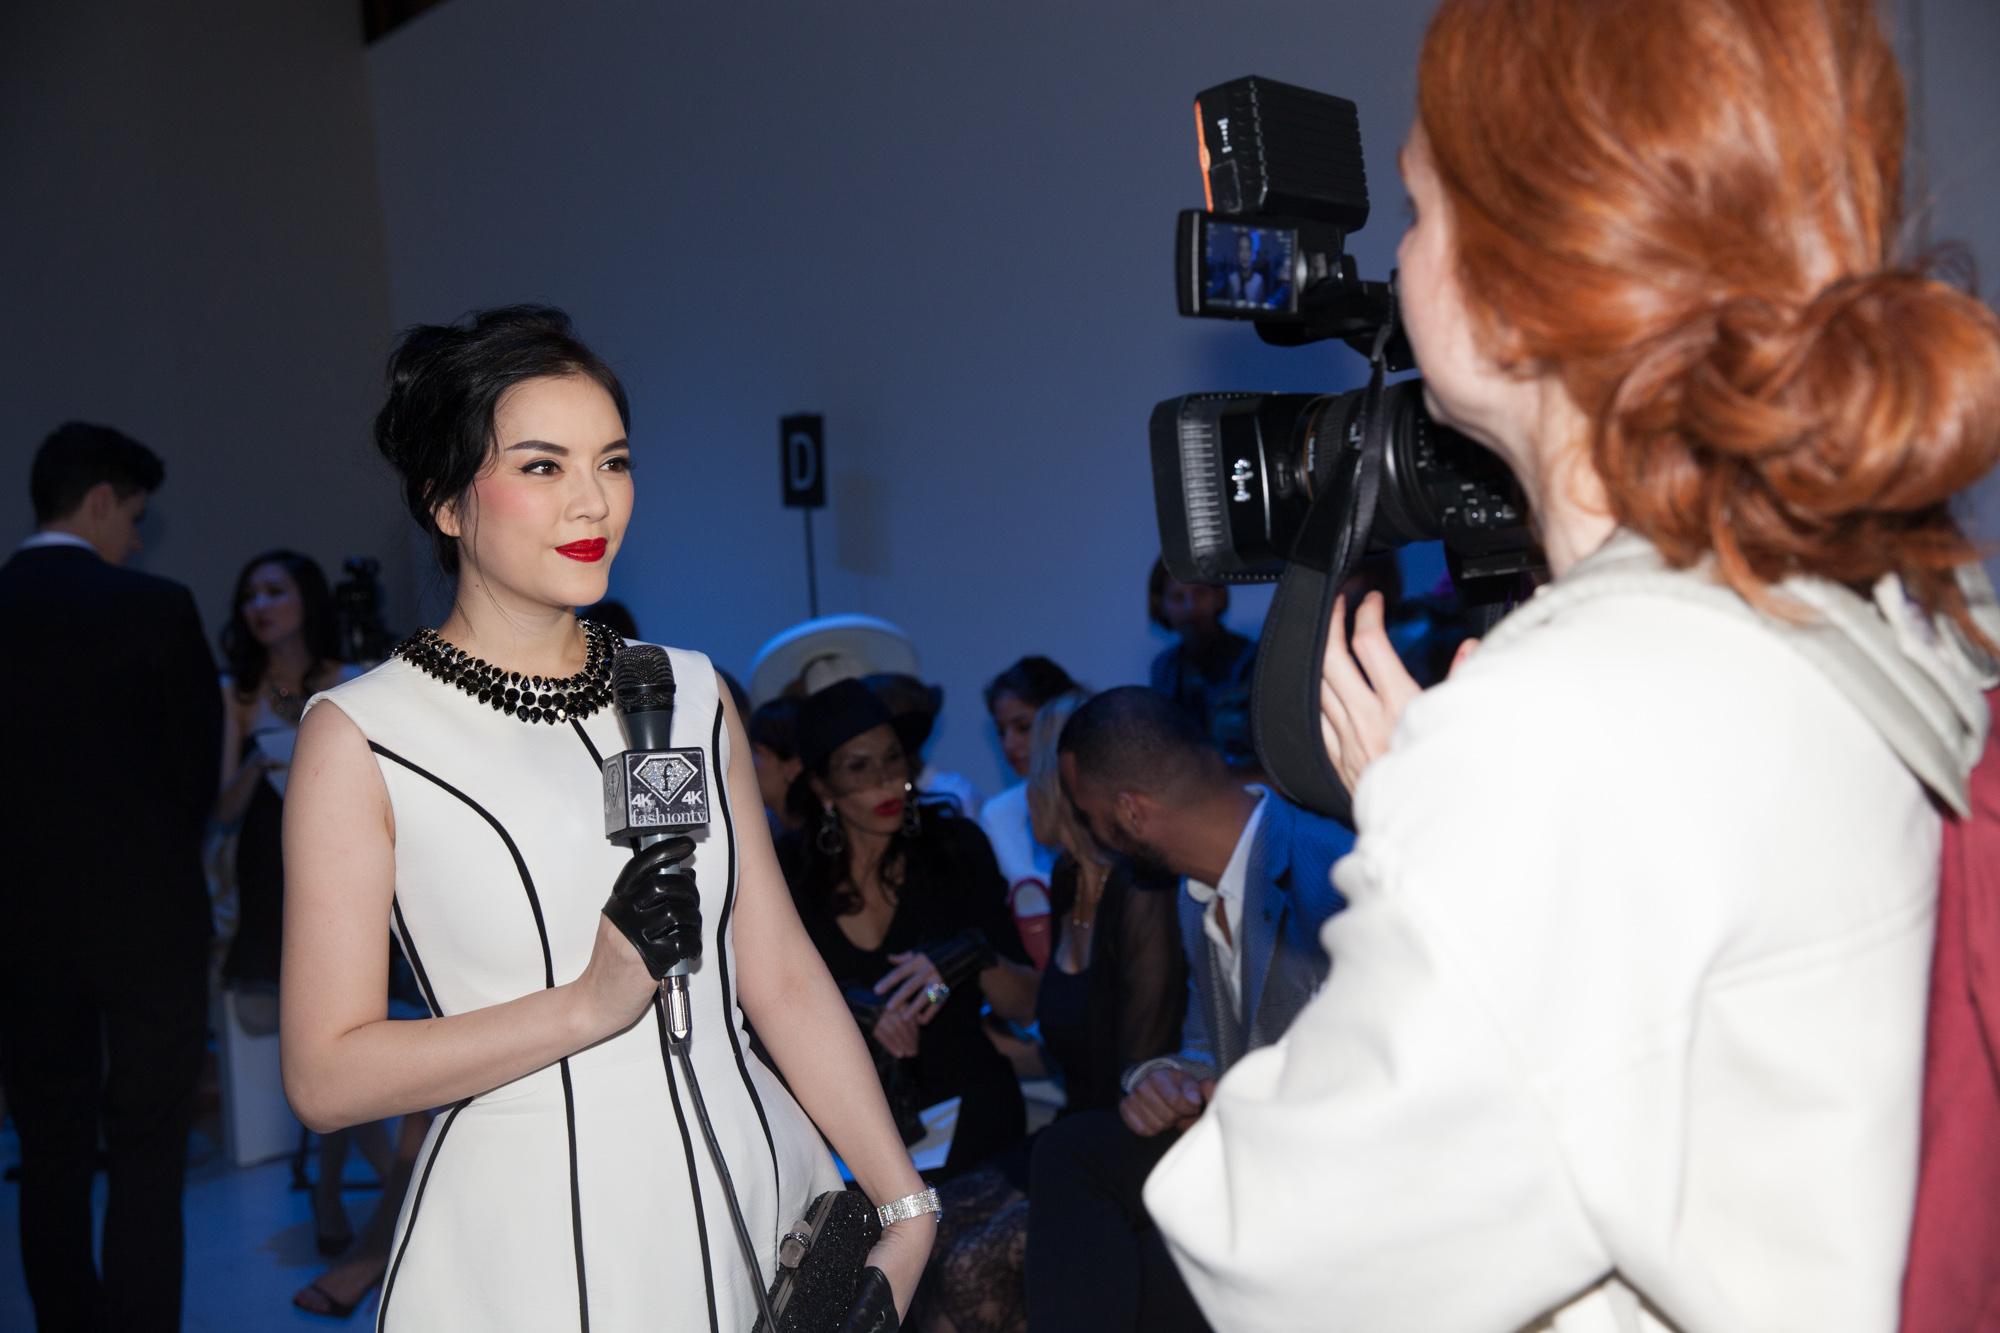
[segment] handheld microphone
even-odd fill
[[[635,867],[643,859],[649,871],[678,862],[692,851],[692,843],[683,834],[707,825],[709,818],[705,755],[699,747],[672,747],[671,730],[676,688],[670,657],[653,645],[630,645],[618,651],[613,668],[613,699],[626,750],[603,761],[606,838],[635,847]],[[628,934],[661,985],[672,1040],[685,1044],[692,1029],[686,978],[702,951],[698,904],[692,878],[681,871],[661,878],[678,882],[679,893],[639,891],[640,903],[620,892],[613,895],[612,921]],[[647,850],[673,837],[680,846],[647,858]]]

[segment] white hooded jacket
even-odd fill
[[[1785,585],[1819,614],[1798,627],[1773,625],[1702,573],[1669,573],[1644,539],[1623,533],[1504,622],[1460,672],[1410,705],[1389,752],[1366,772],[1355,798],[1360,841],[1332,876],[1352,905],[1323,929],[1333,974],[1280,1043],[1246,1057],[1147,1183],[1146,1202],[1217,1330],[1357,1330],[1403,1333],[1681,1329],[1682,1333],[1891,1333],[1914,1194],[1926,994],[1941,825],[1931,794],[1957,806],[1986,731],[1982,661],[1950,631],[1911,614],[1892,579],[1870,604],[1830,584]],[[1966,583],[1991,624],[1991,590],[1979,576]]]

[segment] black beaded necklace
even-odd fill
[[[593,621],[581,621],[588,645],[585,669],[569,678],[555,679],[504,671],[445,642],[433,629],[420,629],[396,647],[393,654],[447,685],[453,685],[496,710],[529,723],[554,723],[590,717],[611,701],[612,662],[622,641],[613,631]]]

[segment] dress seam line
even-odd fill
[[[734,1018],[737,1007],[729,973],[726,940],[731,921],[738,882],[738,858],[732,811],[725,774],[719,774],[714,785],[723,819],[728,846],[728,873],[725,903],[717,927],[718,967],[724,1017],[730,1043],[742,1082],[756,1112],[766,1140],[772,1167],[774,1211],[774,1231],[784,1226],[782,1181],[773,1135],[765,1108],[750,1076]],[[725,717],[722,701],[718,698],[710,753],[720,763],[720,743]]]
[[[546,989],[554,989],[552,957],[545,921],[537,892],[524,858],[517,845],[500,821],[470,796],[402,756],[371,740],[370,749],[423,777],[460,800],[484,819],[501,839],[512,857],[523,884],[535,923],[544,960]]]
[[[392,1265],[383,1286],[382,1295],[378,1303],[376,1330],[380,1333],[386,1328],[386,1318],[401,1264],[414,1234],[427,1185],[450,1129],[458,1116],[473,1099],[467,1098],[455,1104],[441,1126],[426,1162],[411,1203],[409,1219]]]
[[[580,1333],[589,1333],[590,1324],[585,1266],[585,1255],[581,1213],[578,1149],[575,1116],[575,1103],[569,1058],[559,1061],[568,1133],[570,1188],[573,1238],[579,1305]]]
[[[433,1017],[442,1017],[442,1011],[401,910],[399,898],[392,894],[392,915],[399,943],[416,976],[420,988]]]
[[[570,723],[590,755],[593,762],[601,771],[604,762],[603,758],[589,737],[578,718],[572,717]]]

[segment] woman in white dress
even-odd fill
[[[379,669],[314,699],[300,731],[286,806],[287,912],[281,1014],[287,1092],[303,1121],[320,1131],[440,1107],[398,1226],[377,1325],[390,1330],[749,1330],[758,1312],[753,1288],[770,1283],[778,1240],[819,1192],[841,1187],[821,1130],[878,1206],[924,1189],[895,1130],[858,1029],[796,917],[763,823],[743,723],[702,655],[670,649],[678,687],[673,743],[703,750],[712,777],[712,817],[685,866],[699,884],[703,953],[692,977],[692,1060],[759,1262],[748,1272],[678,1064],[669,1061],[656,984],[636,950],[600,910],[631,853],[604,839],[599,757],[625,748],[610,703],[609,662],[620,641],[572,611],[601,599],[634,502],[624,391],[556,310],[517,306],[410,333],[396,354],[376,437],[459,594],[441,630],[420,632]],[[888,1226],[869,1258],[906,1309],[928,1254],[936,1218],[922,1213]],[[383,926],[394,929],[418,973],[433,1019],[387,1022]],[[749,1054],[744,1020],[752,1020],[791,1091]]]

